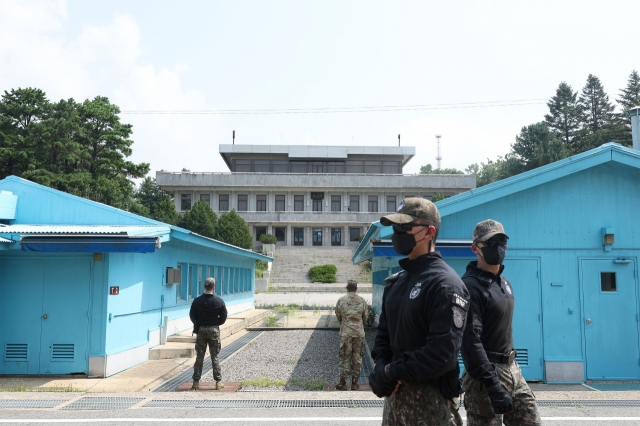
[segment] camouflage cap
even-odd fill
[[[474,244],[486,241],[492,237],[496,235],[503,235],[507,238],[509,238],[506,234],[503,226],[501,223],[491,219],[488,219],[478,223],[475,227],[472,236],[473,242]]]
[[[347,287],[353,288],[357,288],[357,284],[358,284],[356,280],[349,279],[347,283]]]
[[[435,223],[440,224],[440,215],[436,206],[431,201],[421,198],[404,198],[398,208],[396,213],[390,215],[384,216],[380,219],[380,223],[384,226],[390,226],[388,225],[410,223],[417,219],[428,219]]]

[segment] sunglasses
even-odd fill
[[[499,246],[503,247],[507,246],[507,238],[493,238],[481,243],[489,247],[494,247]]]
[[[392,225],[393,231],[397,233],[405,233],[411,230],[412,228],[417,227],[428,227],[429,225],[422,224],[408,223],[406,224],[396,224]]]

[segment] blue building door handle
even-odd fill
[[[590,319],[586,319],[586,323],[589,324],[593,321]]]
[[[43,320],[44,318],[46,320],[48,317],[47,313],[46,315],[45,313],[43,316]]]

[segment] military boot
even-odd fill
[[[199,391],[199,382],[198,380],[194,380],[192,385],[191,390],[197,391],[198,389]]]
[[[340,378],[340,382],[339,383],[335,385],[335,389],[345,391],[349,389],[347,389],[346,378]]]
[[[224,384],[220,381],[216,381],[215,391],[216,390],[220,390],[224,389]]]
[[[359,390],[360,388],[358,382],[358,378],[356,377],[352,377],[351,388],[351,390]]]

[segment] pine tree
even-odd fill
[[[197,201],[192,208],[184,213],[178,222],[178,226],[192,231],[200,235],[211,238],[216,238],[216,225],[218,220],[217,216],[206,201]]]
[[[630,117],[627,115],[627,111],[632,108],[640,105],[640,76],[636,70],[633,70],[628,79],[626,88],[622,89],[619,97],[617,101],[621,107],[621,111],[618,118],[622,132],[620,143],[627,146],[632,146],[631,125]]]
[[[555,94],[547,104],[549,108],[550,113],[545,116],[545,121],[548,127],[562,142],[568,149],[574,152],[578,149],[579,145],[578,133],[580,129],[581,120],[580,111],[577,100],[577,92],[574,92],[570,85],[565,82],[561,82]]]
[[[587,83],[582,91],[578,102],[584,119],[580,133],[584,138],[581,142],[580,151],[585,151],[601,145],[607,142],[611,142],[617,133],[614,106],[610,103],[608,95],[606,94],[600,81],[596,76],[590,74],[587,79]]]
[[[547,126],[546,121],[523,127],[520,134],[516,138],[516,142],[512,146],[513,151],[522,161],[522,171],[526,171],[549,164],[567,157],[569,153],[563,144]]]
[[[220,241],[242,248],[251,250],[253,247],[253,240],[250,229],[242,217],[234,209],[229,212],[222,213],[217,222],[216,230],[217,238]]]

